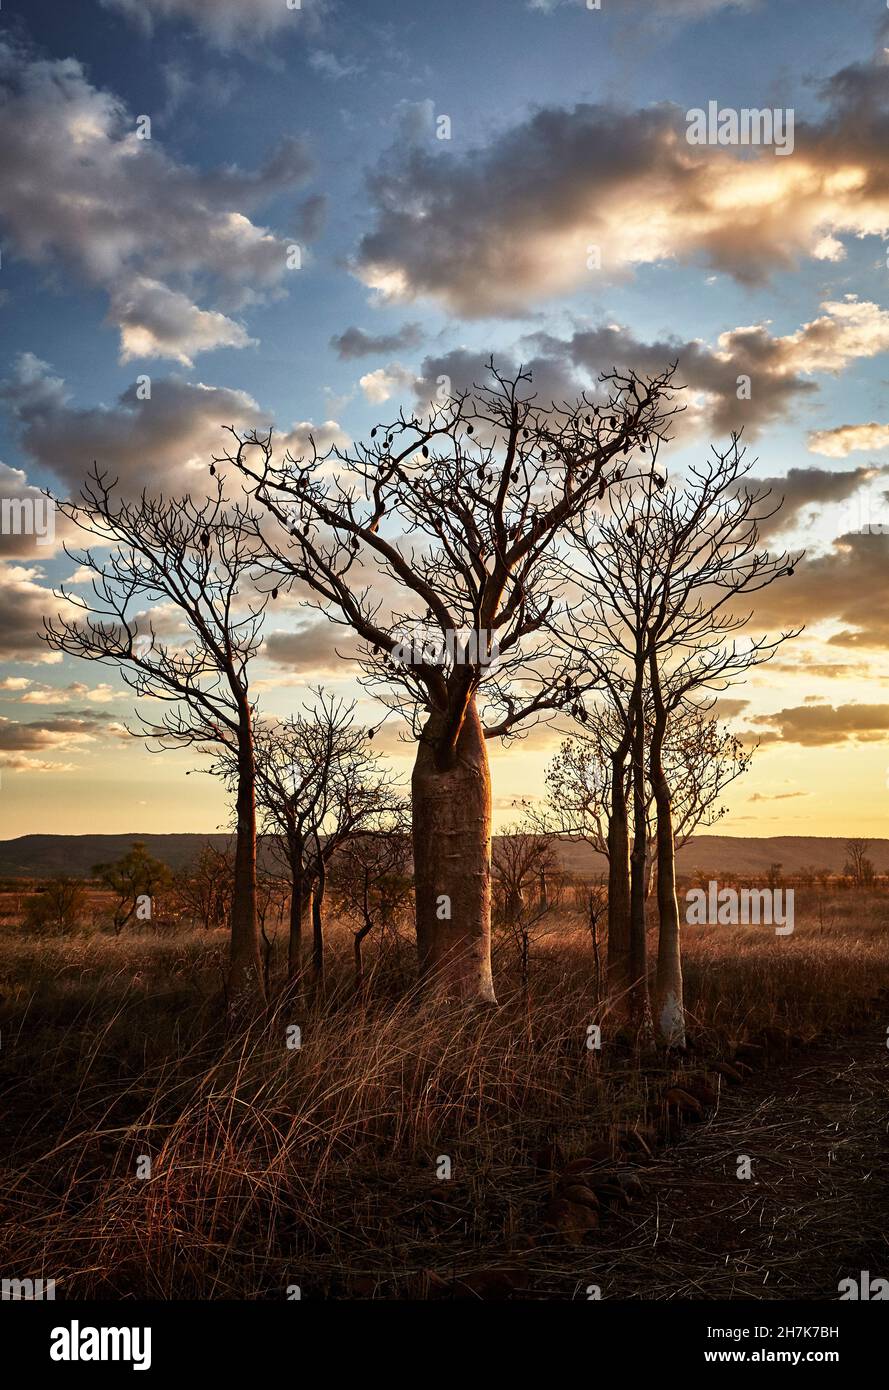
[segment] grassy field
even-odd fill
[[[226,1035],[220,987],[227,946],[225,932],[190,931],[172,936],[130,931],[116,938],[95,928],[56,938],[28,936],[17,922],[15,896],[0,900],[0,1085],[5,1119],[0,1140],[0,1267],[4,1272],[57,1279],[60,1297],[283,1298],[291,1285],[314,1297],[429,1297],[458,1277],[480,1287],[507,1268],[535,1288],[550,1289],[571,1272],[573,1247],[596,1242],[599,1217],[584,1230],[566,1227],[552,1211],[553,1166],[585,1166],[606,1184],[622,1182],[630,1158],[648,1159],[677,1123],[662,1097],[673,1081],[713,1087],[717,1059],[765,1060],[831,1037],[888,1027],[889,933],[889,896],[885,892],[797,890],[796,931],[783,939],[766,927],[685,928],[691,1050],[676,1066],[636,1059],[618,1032],[609,1000],[595,1004],[591,941],[579,916],[564,911],[534,945],[528,994],[519,989],[510,944],[500,940],[494,960],[501,1008],[483,1013],[430,1011],[406,986],[413,969],[409,942],[375,961],[362,999],[351,988],[351,933],[331,924],[327,996],[323,1002],[279,1004],[247,1034]],[[586,1046],[591,1023],[602,1025],[602,1050]]]

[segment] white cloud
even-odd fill
[[[668,337],[643,342],[628,327],[613,323],[577,328],[568,338],[546,333],[527,335],[508,353],[498,354],[498,367],[510,374],[521,361],[533,376],[533,389],[544,401],[574,399],[585,390],[595,390],[598,377],[616,366],[654,375],[674,361],[678,362],[677,380],[688,388],[680,402],[687,408],[673,421],[672,436],[679,439],[703,431],[723,436],[742,427],[748,440],[773,420],[786,418],[795,405],[818,391],[815,375],[840,372],[857,360],[875,356],[889,349],[889,313],[874,302],[850,297],[822,302],[819,315],[787,335],[773,335],[768,323],[738,326],[719,334],[714,343]],[[417,404],[423,406],[433,397],[439,376],[446,376],[459,391],[485,380],[487,353],[460,349],[425,359],[415,383]],[[749,377],[751,393],[739,393],[739,381]]]
[[[25,472],[0,462],[0,556],[6,559],[45,559],[52,555],[70,528],[56,511],[53,504],[43,496],[40,489],[28,483]]]
[[[351,442],[350,435],[334,420],[328,420],[318,424],[308,421],[296,422],[279,439],[278,448],[283,451],[288,451],[296,457],[306,453],[310,448],[312,439],[319,453],[324,453],[333,446],[344,448]]]
[[[27,354],[18,361],[14,378],[0,385],[0,393],[19,426],[22,444],[31,459],[76,489],[85,478],[94,460],[130,486],[176,489],[205,474],[212,456],[220,451],[224,423],[247,428],[264,423],[258,404],[245,392],[193,383],[174,377],[153,379],[150,398],[142,398],[136,384],[127,389],[113,405],[80,408],[70,405],[64,385],[39,359]]]
[[[328,50],[316,49],[309,54],[309,64],[314,71],[335,81],[339,81],[351,76],[355,76],[362,70],[359,65],[341,60],[333,53]]]
[[[221,347],[241,348],[256,343],[241,325],[219,312],[199,309],[183,294],[170,289],[159,281],[139,276],[125,289],[119,287],[112,293],[110,317],[121,329],[121,361],[126,362],[136,358],[155,357],[171,358],[189,367],[198,353]]]
[[[388,366],[363,375],[360,379],[360,385],[368,401],[374,404],[380,404],[386,401],[399,391],[411,389],[414,385],[416,380],[414,373],[396,363],[392,363]]]
[[[831,458],[843,458],[856,451],[874,451],[881,450],[889,446],[889,424],[870,422],[865,424],[845,425],[830,429],[810,432],[808,438],[808,447],[811,452]]]
[[[5,753],[0,756],[0,766],[5,771],[17,773],[21,772],[38,773],[65,773],[75,771],[77,765],[70,763],[53,762],[20,753]]]
[[[152,378],[148,398],[135,382],[113,404],[82,408],[71,405],[65,383],[52,373],[50,366],[30,354],[21,355],[12,378],[0,384],[0,397],[19,428],[21,445],[33,463],[47,469],[74,491],[78,490],[94,462],[120,479],[123,491],[131,494],[144,488],[175,493],[198,489],[209,482],[208,465],[231,441],[223,427],[230,425],[242,432],[268,429],[271,419],[247,392],[171,377]],[[312,435],[321,453],[334,445],[345,447],[351,440],[336,420],[329,419],[317,424],[307,419],[282,428],[276,436],[277,452],[305,453]],[[12,554],[40,554],[38,549],[20,545],[24,538],[16,536]],[[17,486],[28,488],[22,472],[9,469]],[[89,577],[78,571],[71,582],[83,584]],[[0,495],[3,491],[3,474],[0,470]]]
[[[755,285],[807,258],[835,261],[844,254],[842,238],[889,235],[889,149],[885,137],[889,105],[889,67],[876,63],[844,69],[822,86],[828,109],[823,122],[797,123],[793,157],[776,159],[773,149],[690,145],[686,139],[686,110],[668,103],[637,110],[583,103],[570,108],[546,107],[464,155],[444,152],[418,129],[387,153],[371,179],[376,225],[363,237],[353,264],[357,275],[386,301],[431,296],[452,312],[469,318],[526,313],[532,304],[586,286],[591,293],[647,264],[690,262]]]
[[[77,60],[39,60],[8,42],[0,41],[0,214],[10,252],[39,266],[61,266],[108,293],[109,321],[120,329],[122,358],[159,355],[186,363],[198,352],[220,347],[243,347],[253,340],[228,313],[282,288],[287,273],[287,241],[249,219],[248,211],[304,181],[311,165],[303,143],[294,137],[283,141],[262,167],[248,172],[231,167],[198,171],[168,156],[158,138],[138,139],[135,118],[117,97],[92,85]],[[210,292],[217,296],[218,308],[201,308],[196,297]]]
[[[101,0],[106,7],[118,10],[145,29],[151,29],[155,22],[179,20],[191,23],[207,37],[223,46],[229,46],[237,39],[261,37],[288,31],[315,33],[328,10],[328,0]]]
[[[43,617],[51,617],[60,612],[72,617],[74,609],[66,603],[55,598],[50,587],[45,584],[43,572],[39,567],[0,563],[0,659],[56,665],[63,659],[60,654],[49,650],[39,638]]]
[[[61,687],[27,681],[27,688],[21,696],[19,702],[23,704],[46,705],[62,705],[85,700],[93,704],[105,704],[124,698],[132,698],[127,691],[115,689],[107,683],[102,683],[92,688],[82,682],[73,682],[66,686]]]

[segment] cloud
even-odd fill
[[[397,363],[392,363],[387,367],[378,369],[361,377],[359,383],[368,401],[374,404],[381,404],[400,391],[407,390],[415,384],[415,374]]]
[[[279,437],[278,448],[282,451],[288,451],[296,457],[308,452],[313,441],[319,453],[323,453],[334,446],[345,448],[351,441],[351,436],[334,420],[328,420],[316,425],[311,421],[295,422],[290,429]]]
[[[576,371],[564,347],[555,339],[524,338],[514,349],[496,353],[495,366],[505,377],[514,377],[520,366],[531,374],[531,383],[519,383],[518,394],[520,398],[535,396],[542,402],[571,400],[577,397],[588,383],[587,374]],[[426,356],[413,383],[417,405],[424,407],[442,391],[448,394],[470,389],[474,386],[490,383],[489,352],[456,348],[443,353]],[[535,345],[543,346],[544,350],[535,350]]]
[[[810,796],[813,793],[805,791],[793,791],[788,792],[769,794],[756,792],[750,798],[750,802],[760,802],[784,800]]]
[[[811,521],[821,507],[848,501],[855,496],[871,481],[882,474],[889,474],[889,467],[882,469],[862,467],[846,472],[839,472],[814,467],[810,468],[792,468],[783,476],[751,477],[750,481],[752,485],[770,489],[774,502],[783,497],[783,504],[775,515],[760,524],[760,533],[764,537],[786,530],[799,523]]]
[[[21,753],[0,753],[0,766],[5,771],[13,772],[44,773],[63,773],[75,771],[77,765],[70,763],[63,763],[45,760]]]
[[[37,566],[24,566],[6,563],[0,565],[0,659],[56,664],[63,658],[57,653],[51,652],[38,637],[44,615],[50,617],[61,611],[72,617],[75,611],[71,606],[57,600],[50,589],[40,582],[43,578],[43,572]]]
[[[116,699],[128,699],[133,697],[123,689],[116,689],[105,681],[91,687],[80,681],[73,681],[68,685],[47,685],[42,682],[26,681],[27,688],[19,698],[20,705],[68,705],[73,701],[88,701],[94,705],[108,705]]]
[[[542,333],[529,340],[556,366],[560,361],[572,369],[582,369],[587,380],[595,381],[597,375],[617,365],[656,375],[670,362],[678,362],[677,381],[688,388],[684,418],[675,421],[677,434],[705,430],[722,435],[743,428],[751,438],[766,424],[786,414],[799,399],[816,390],[815,384],[805,379],[804,351],[794,338],[774,338],[765,324],[740,327],[721,333],[712,347],[701,340],[662,339],[644,343],[622,325],[610,325],[578,330],[566,341]]]
[[[198,353],[222,347],[240,348],[256,344],[243,327],[219,312],[202,310],[190,302],[187,296],[146,277],[137,277],[130,286],[116,288],[111,296],[110,319],[120,328],[121,362],[127,362],[135,358],[160,357],[171,358],[189,367]]]
[[[431,97],[416,101],[402,99],[396,104],[392,117],[392,123],[398,139],[408,145],[433,137],[436,128],[435,111],[435,104]]]
[[[55,509],[54,504],[44,497],[40,489],[28,483],[24,472],[0,462],[0,556],[4,559],[47,559],[70,531],[70,527]]]
[[[167,124],[187,106],[191,111],[206,112],[208,108],[224,108],[231,104],[242,90],[243,78],[229,64],[216,70],[203,64],[193,67],[178,58],[162,64],[161,71],[167,94],[167,99],[157,118],[159,124]],[[187,113],[183,119],[189,120]]]
[[[743,10],[755,8],[762,0],[617,0],[618,12],[634,18],[641,12],[649,19],[654,14],[658,19],[671,20],[692,20],[709,16],[723,10]],[[558,9],[569,6],[588,8],[586,0],[526,0],[528,9],[546,14],[552,13]],[[610,9],[615,0],[608,0]]]
[[[93,741],[98,733],[109,723],[109,717],[90,713],[78,716],[56,716],[30,722],[26,724],[0,717],[0,751],[35,751],[58,747],[69,747]]]
[[[755,622],[757,629],[780,630],[801,624],[830,623],[834,629],[826,639],[828,645],[850,648],[889,648],[889,534],[883,533],[845,534],[835,540],[829,553],[804,560],[796,567],[794,575],[759,592],[756,597]]]
[[[206,479],[209,462],[223,448],[225,424],[243,430],[267,428],[271,421],[252,397],[243,391],[191,382],[176,376],[151,379],[149,398],[135,382],[111,406],[76,407],[71,405],[64,382],[52,374],[50,366],[28,353],[19,357],[12,378],[0,384],[0,396],[18,426],[21,443],[33,463],[47,469],[74,490],[80,486],[94,461],[120,479],[124,491],[149,490],[183,491]],[[278,435],[278,448],[303,453],[313,432],[321,450],[334,443],[344,445],[350,440],[335,420],[328,420],[316,426],[312,421],[298,421]]]
[[[189,22],[212,42],[224,47],[230,46],[239,38],[263,37],[289,30],[299,33],[316,31],[328,9],[328,0],[241,0],[100,0],[105,7],[117,10],[149,32],[156,22],[177,21]]]
[[[315,72],[332,80],[337,81],[359,74],[362,70],[362,65],[341,61],[336,54],[328,50],[316,49],[309,54],[308,64]]]
[[[743,698],[719,697],[714,700],[712,707],[712,712],[717,718],[727,720],[737,718],[749,705],[749,701]]]
[[[768,741],[778,741],[812,747],[853,742],[884,742],[889,731],[889,704],[847,704],[838,706],[806,704],[755,717],[751,722],[774,731]]]
[[[345,676],[352,670],[344,658],[355,657],[359,648],[358,640],[346,629],[324,618],[311,621],[296,631],[277,631],[269,633],[264,642],[262,652],[266,659],[293,672]]]
[[[870,422],[865,424],[845,425],[826,430],[810,432],[808,436],[808,447],[811,452],[831,458],[843,458],[856,451],[874,451],[881,450],[889,446],[889,425]]]
[[[357,327],[351,326],[342,333],[331,338],[330,342],[341,360],[350,360],[369,355],[390,353],[419,346],[423,341],[424,335],[419,323],[409,322],[391,334],[372,335]]]
[[[727,329],[713,343],[669,337],[644,342],[623,325],[613,323],[575,329],[569,337],[537,332],[526,336],[508,353],[498,355],[497,366],[511,375],[520,362],[532,372],[534,390],[542,401],[574,399],[615,366],[655,375],[675,360],[678,364],[676,380],[688,389],[680,399],[686,410],[674,420],[673,433],[676,438],[704,432],[721,436],[743,428],[746,438],[754,438],[765,426],[788,415],[796,404],[818,390],[812,374],[838,373],[855,360],[875,356],[889,349],[889,313],[878,305],[849,295],[845,299],[822,302],[819,315],[790,334],[774,336],[766,323]],[[416,393],[423,403],[433,395],[439,376],[446,376],[458,390],[485,379],[487,354],[458,349],[424,360]]]
[[[0,42],[0,217],[11,253],[38,266],[65,268],[108,294],[108,318],[120,331],[121,357],[160,356],[188,363],[195,353],[222,347],[244,347],[253,340],[229,313],[281,289],[287,273],[287,241],[250,220],[249,211],[305,181],[311,166],[305,144],[295,136],[286,138],[259,169],[195,169],[167,155],[157,138],[139,139],[135,119],[116,96],[92,85],[78,61],[39,59],[8,42]],[[214,293],[221,308],[203,309],[196,301],[197,294]]]
[[[772,149],[689,145],[685,109],[666,103],[633,110],[586,102],[570,108],[545,107],[466,154],[446,153],[435,140],[402,141],[386,154],[368,179],[375,224],[360,242],[353,262],[356,274],[385,298],[405,300],[428,295],[466,318],[526,313],[530,305],[584,285],[592,290],[643,265],[672,262],[698,264],[754,286],[805,259],[837,261],[844,253],[841,237],[889,234],[889,69],[881,59],[823,86],[826,113],[821,123],[796,122],[794,155],[778,159]]]
[[[795,661],[779,661],[768,664],[767,671],[798,676],[802,674],[807,678],[845,679],[866,677],[873,672],[868,662],[853,663],[847,662],[828,662],[815,660],[807,650],[804,656]],[[794,644],[795,649],[799,650],[798,645]]]
[[[31,459],[76,489],[84,479],[94,460],[127,484],[160,488],[181,487],[221,449],[223,423],[245,428],[261,422],[258,404],[245,392],[190,383],[173,377],[152,380],[150,398],[143,398],[136,383],[123,392],[114,405],[81,408],[70,405],[64,387],[45,364],[28,354],[19,359],[13,379],[0,385],[0,393],[20,429],[22,445]]]
[[[296,236],[300,242],[309,243],[316,241],[324,228],[328,210],[329,200],[325,194],[316,194],[307,198],[302,202],[297,210],[295,225]]]

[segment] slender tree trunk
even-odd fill
[[[263,996],[263,977],[257,912],[255,770],[251,724],[249,712],[242,714],[238,746],[238,776],[236,806],[237,819],[234,887],[231,911],[231,944],[228,988],[230,1007],[237,1008],[240,1001],[249,996]]]
[[[630,961],[630,873],[629,828],[624,761],[627,751],[624,745],[612,755],[610,811],[608,827],[608,853],[609,859],[607,973],[609,989],[621,998],[622,1010],[628,1009],[632,980]]]
[[[288,837],[290,864],[291,888],[289,919],[288,958],[288,980],[292,982],[300,975],[303,966],[304,942],[311,916],[312,900],[312,884],[304,868],[304,849],[302,837],[294,831]]]
[[[372,929],[372,924],[365,925],[355,932],[353,938],[353,949],[356,992],[362,992],[364,984],[363,957],[362,953],[363,941]]]
[[[323,990],[324,974],[323,907],[326,883],[326,867],[319,837],[315,835],[318,871],[313,894],[311,911],[313,936],[312,965],[315,989],[319,993]]]
[[[431,715],[420,741],[412,779],[412,820],[418,952],[420,977],[447,997],[477,1003],[496,1004],[491,973],[491,784],[485,739],[474,701],[467,708],[453,760],[446,768],[438,765],[431,740],[439,734],[440,715]]]
[[[633,846],[631,858],[630,963],[632,978],[632,1013],[634,1025],[645,1042],[651,1042],[653,1035],[648,980],[648,961],[645,906],[646,896],[647,818],[645,776],[645,735],[643,714],[640,700],[633,714],[632,776],[633,794]]]
[[[648,851],[645,874],[645,888],[646,898],[650,897],[656,881],[657,865],[657,854],[650,852],[650,842]]]
[[[369,891],[369,870],[365,865],[364,873],[362,911],[363,919],[363,925],[354,933],[353,946],[356,993],[362,994],[364,986],[364,978],[362,949],[364,940],[373,928],[373,920],[370,914]]]
[[[588,893],[588,918],[590,927],[594,959],[594,979],[595,999],[597,1008],[601,997],[601,970],[598,934],[598,913],[592,892]]]
[[[676,889],[675,850],[670,789],[663,768],[663,749],[667,718],[663,703],[655,661],[652,657],[652,687],[655,698],[655,720],[650,757],[650,775],[657,812],[657,898],[659,917],[659,934],[655,994],[655,1021],[659,1040],[667,1047],[685,1047],[685,1023],[681,951],[680,917]]]
[[[304,958],[304,941],[308,934],[311,920],[313,895],[311,885],[305,881],[304,875],[300,873],[298,880],[293,882],[290,899],[288,953],[288,977],[292,982],[301,974]]]

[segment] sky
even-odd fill
[[[308,437],[343,445],[366,436],[377,420],[426,402],[442,374],[458,386],[478,381],[492,352],[500,366],[530,365],[542,397],[571,398],[616,364],[654,371],[677,359],[686,408],[665,463],[677,473],[740,428],[760,478],[786,499],[768,543],[807,550],[795,576],[757,601],[752,625],[767,633],[805,624],[805,631],[724,706],[736,729],[760,744],[751,772],[731,789],[720,831],[740,835],[884,835],[889,807],[888,590],[889,530],[889,15],[884,5],[847,0],[693,0],[410,0],[76,0],[6,0],[0,15],[0,500],[75,490],[95,458],[127,486],[187,490],[221,446],[223,425],[275,427],[295,446]],[[150,753],[124,730],[133,700],[113,669],[58,658],[36,636],[59,581],[83,582],[56,539],[0,533],[0,834],[213,831],[226,823],[223,795],[188,752]],[[270,615],[253,687],[271,715],[298,710],[316,683],[359,700],[358,717],[374,723],[380,711],[336,652],[337,634],[290,598]],[[537,795],[560,734],[540,727],[522,742],[491,750],[497,828],[516,819],[515,800]],[[793,113],[787,145],[690,144],[688,113],[716,107]],[[409,774],[412,750],[393,735],[383,744],[397,771]]]

